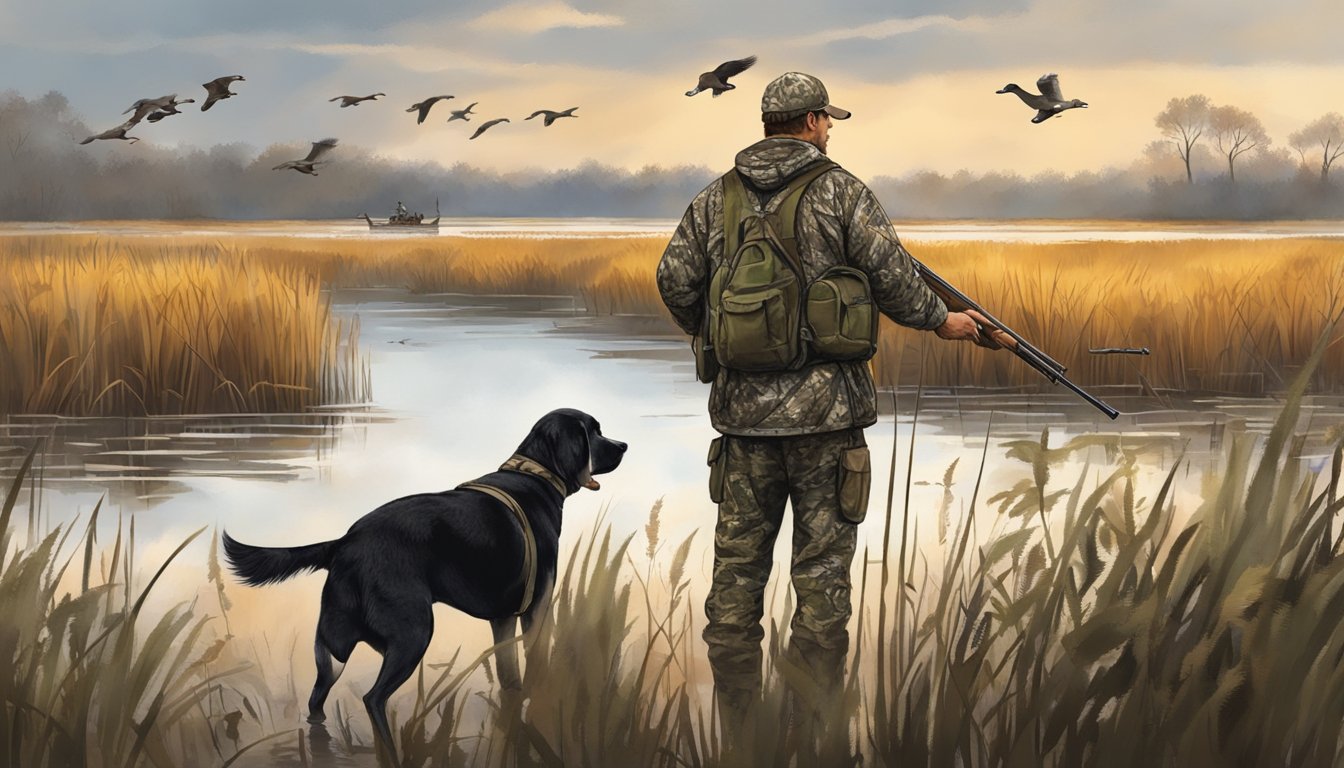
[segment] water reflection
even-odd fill
[[[192,490],[188,478],[211,477],[279,482],[320,477],[326,459],[344,439],[361,439],[367,426],[390,420],[374,406],[345,406],[292,414],[267,414],[84,418],[14,415],[0,422],[0,478],[11,478],[31,448],[38,445],[33,472],[46,488],[95,488],[107,491],[109,501],[115,504],[140,502],[147,507]]]

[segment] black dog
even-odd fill
[[[277,582],[305,570],[328,569],[315,640],[317,678],[309,700],[309,723],[323,722],[325,700],[342,669],[333,667],[333,657],[343,666],[360,640],[384,655],[378,678],[363,699],[377,734],[396,762],[384,706],[392,693],[410,677],[425,653],[433,632],[432,604],[438,601],[490,622],[496,644],[515,638],[518,615],[526,636],[537,617],[545,615],[556,574],[563,501],[581,488],[598,489],[594,476],[617,468],[628,445],[602,436],[596,419],[581,411],[560,408],[541,418],[501,470],[473,481],[502,490],[522,509],[536,545],[530,553],[523,523],[505,501],[479,489],[460,488],[439,493],[407,496],[388,503],[360,518],[341,539],[292,548],[253,547],[223,535],[223,546],[232,570],[249,586]],[[522,686],[514,644],[501,647],[496,661],[502,687],[517,690]],[[535,579],[525,566],[530,556]]]

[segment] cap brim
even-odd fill
[[[825,112],[830,115],[833,119],[840,120],[851,118],[851,112],[837,107],[833,105],[827,105],[825,108]]]

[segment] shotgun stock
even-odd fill
[[[1017,356],[1054,384],[1061,384],[1114,420],[1120,412],[1065,378],[1066,367],[1051,358],[996,318],[976,302],[939,276],[922,263],[912,257],[918,272],[923,280],[946,305],[949,311],[963,311],[970,309],[980,314],[995,328],[1008,336],[1011,341],[1002,343]]]

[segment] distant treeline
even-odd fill
[[[82,146],[77,142],[97,132],[71,111],[67,98],[55,91],[32,101],[12,92],[0,95],[0,219],[30,221],[98,219],[326,219],[387,214],[396,199],[422,211],[438,196],[444,216],[510,216],[679,217],[691,197],[722,171],[701,166],[649,167],[634,171],[591,162],[566,170],[503,173],[461,164],[450,166],[381,159],[358,146],[341,146],[339,160],[323,169],[320,180],[270,170],[275,164],[307,154],[308,145],[273,145],[260,151],[240,143],[188,150],[106,140]],[[1015,174],[962,172],[949,175],[923,171],[901,177],[880,176],[867,179],[893,218],[1008,218],[1249,219],[1334,218],[1344,216],[1344,187],[1285,149],[1263,149],[1238,160],[1234,181],[1225,160],[1199,144],[1187,152],[1193,173],[1187,178],[1186,157],[1166,141],[1155,141],[1127,168],[1071,175],[1049,173],[1027,178]]]

